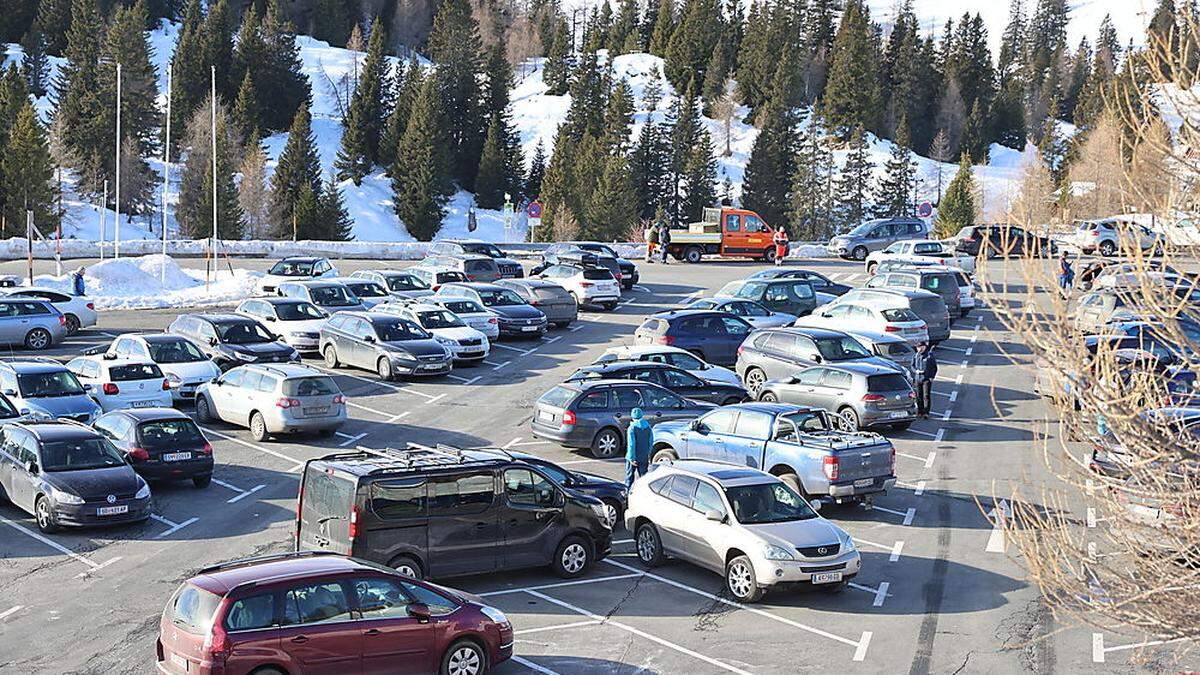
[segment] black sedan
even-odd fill
[[[962,229],[955,239],[955,250],[973,256],[979,255],[981,248],[989,257],[1006,256],[1024,256],[1045,257],[1054,255],[1057,251],[1057,245],[1047,237],[1035,234],[1016,226],[1002,224],[969,226]]]
[[[124,453],[130,466],[147,480],[191,480],[197,488],[207,487],[212,479],[214,460],[212,447],[194,421],[181,411],[168,408],[146,408],[114,411],[101,416],[91,426]]]
[[[743,387],[731,384],[708,382],[676,366],[664,363],[650,362],[612,362],[582,367],[566,379],[569,383],[590,380],[636,380],[650,382],[657,384],[685,398],[722,405],[726,405],[744,402],[751,399],[749,392]]]
[[[810,270],[783,267],[760,271],[748,278],[762,280],[775,279],[796,278],[808,280],[813,288],[814,292],[837,296],[841,296],[852,289],[852,286],[835,282],[824,275]]]
[[[528,454],[516,452],[509,452],[512,457],[534,466],[563,487],[581,494],[597,498],[604,504],[606,513],[605,519],[613,529],[622,521],[627,502],[627,488],[624,483],[594,474],[568,470],[543,458]]]

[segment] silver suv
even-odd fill
[[[453,271],[461,273],[471,282],[485,282],[489,283],[497,281],[503,277],[497,262],[493,259],[484,255],[466,254],[459,255],[430,255],[420,261],[415,267],[438,270]]]
[[[724,575],[729,592],[740,602],[756,602],[768,588],[786,584],[809,584],[832,592],[840,589],[859,573],[862,561],[850,534],[818,515],[819,502],[810,503],[776,477],[756,469],[719,462],[692,460],[677,460],[656,464],[650,473],[633,484],[624,518],[627,529],[634,534],[638,558],[644,565],[654,566],[673,556]]]
[[[870,220],[861,224],[845,234],[834,236],[827,245],[827,251],[831,254],[856,260],[865,260],[870,252],[880,250],[895,242],[912,239],[925,239],[929,233],[928,225],[921,220],[906,218]]]
[[[215,419],[249,428],[254,439],[262,442],[273,434],[312,432],[330,435],[347,420],[345,397],[331,377],[310,367],[297,364],[250,365],[233,368],[220,377],[199,387],[196,399],[196,415],[200,422],[210,422]]]

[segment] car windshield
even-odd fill
[[[319,286],[310,288],[310,295],[313,302],[318,305],[323,306],[353,306],[359,304],[357,298],[346,288],[342,286]]]
[[[63,441],[47,442],[42,445],[41,454],[41,470],[49,472],[83,470],[122,466],[126,464],[120,452],[107,440],[99,438],[82,438]]]
[[[357,297],[387,297],[389,294],[383,287],[376,283],[372,282],[359,282],[351,285],[350,288]]]
[[[691,309],[702,309],[707,310],[712,309],[718,305],[717,301],[705,299],[701,299],[693,302],[687,307]]]
[[[159,379],[163,379],[163,374],[159,367],[152,363],[147,364],[129,364],[109,367],[109,379],[114,382],[135,381],[142,380]]]
[[[848,235],[864,236],[872,230],[878,225],[878,221],[868,221],[854,228],[847,233]]]
[[[282,303],[275,306],[278,319],[282,321],[294,321],[317,320],[326,318],[326,314],[314,305],[308,302],[297,302],[295,303]]]
[[[744,284],[733,293],[734,296],[749,299],[757,299],[763,296],[768,285],[760,282],[751,282]]]
[[[619,257],[614,249],[606,245],[597,243],[588,243],[579,245],[579,248],[586,251],[598,253],[613,258],[617,258]]]
[[[6,397],[0,396],[0,419],[8,419],[20,416],[17,410],[13,405]]]
[[[476,314],[485,312],[484,308],[474,301],[466,300],[456,300],[452,301],[447,301],[442,303],[445,308],[456,314]]]
[[[437,329],[461,327],[465,325],[461,320],[450,311],[442,310],[432,310],[417,312],[417,317],[423,327],[430,330]]]
[[[274,339],[265,328],[256,322],[234,322],[217,326],[221,342],[227,344],[253,344],[270,342]]]
[[[268,273],[275,276],[292,277],[305,277],[313,275],[314,262],[310,261],[292,261],[284,260],[275,264]]]
[[[189,445],[202,444],[206,441],[196,424],[191,419],[169,419],[146,422],[139,426],[139,434],[141,440],[145,445],[174,447],[178,445]]]
[[[920,255],[938,254],[943,253],[943,249],[940,243],[923,243],[921,244],[916,244],[913,249],[913,253]]]
[[[473,254],[484,255],[493,258],[503,258],[504,256],[500,249],[494,245],[481,243],[474,243],[472,244],[461,244],[464,251]]]
[[[488,307],[521,305],[526,304],[516,293],[510,290],[501,289],[499,290],[480,290],[479,293],[482,303]]]
[[[817,338],[814,341],[820,354],[824,360],[834,362],[858,359],[871,356],[869,352],[855,339],[849,336],[841,336],[839,337]]]
[[[427,290],[428,288],[418,277],[407,274],[400,274],[396,275],[390,275],[386,277],[388,288],[392,291],[400,291]]]
[[[85,391],[73,374],[65,369],[60,371],[18,374],[18,384],[21,395],[26,398],[34,398],[81,395]]]
[[[920,321],[920,318],[910,310],[906,308],[896,308],[892,309],[884,309],[881,313],[885,320],[892,322],[913,322]]]
[[[744,486],[729,487],[725,488],[725,494],[732,507],[736,520],[743,525],[765,524],[814,519],[816,514],[806,500],[782,483],[776,482]]]
[[[400,319],[392,321],[380,321],[375,323],[375,328],[380,340],[385,342],[402,341],[431,338],[430,334],[415,323],[407,320]]]
[[[170,340],[161,340],[147,341],[151,359],[160,364],[171,364],[197,362],[207,360],[206,356],[192,343],[185,339],[172,339]]]

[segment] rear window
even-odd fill
[[[961,288],[969,287],[972,285],[970,280],[968,276],[964,273],[959,272],[955,274],[957,285]]]
[[[424,479],[411,479],[413,480],[380,482],[372,484],[370,492],[371,508],[382,519],[399,519],[417,517],[425,515],[426,503],[426,483]]]
[[[494,261],[475,260],[473,261],[467,261],[464,266],[464,270],[468,273],[474,273],[495,271],[496,267]]]
[[[654,333],[664,333],[668,324],[665,321],[658,319],[649,319],[640,326],[638,330]]]
[[[283,386],[283,394],[287,396],[312,396],[333,395],[341,392],[330,377],[317,376],[315,377],[307,377],[285,380]]]
[[[908,356],[915,353],[915,349],[906,342],[889,342],[880,344],[878,350],[881,355],[890,358],[896,358]]]
[[[611,272],[605,269],[600,269],[591,268],[583,270],[583,277],[587,280],[614,280]]]
[[[171,609],[171,616],[173,625],[193,635],[206,635],[211,627],[217,608],[221,600],[220,596],[204,590],[190,584],[185,584],[174,598]]]
[[[888,322],[913,322],[921,320],[916,314],[907,308],[883,309],[881,313]]]
[[[868,377],[868,390],[872,392],[888,392],[905,390],[910,388],[908,383],[904,376],[898,373],[892,374],[873,375]]]
[[[443,301],[441,304],[450,311],[459,314],[466,314],[481,313],[485,311],[479,304],[469,300],[456,300],[452,301]]]
[[[303,492],[303,511],[315,517],[303,517],[304,523],[313,528],[328,532],[335,541],[344,542],[348,536],[349,519],[352,508],[354,485],[351,481],[328,473],[314,465],[310,464],[305,473]],[[318,521],[329,519],[324,525]]]
[[[943,291],[949,289],[953,289],[957,291],[958,284],[953,274],[945,273],[947,274],[940,274],[922,275],[921,288],[935,292]]]
[[[576,390],[566,387],[558,386],[543,394],[539,399],[539,403],[558,408],[566,408],[578,393]]]
[[[110,379],[114,382],[120,382],[153,379],[163,379],[163,373],[157,365],[152,364],[134,364],[114,366],[109,369],[109,373]]]
[[[940,301],[932,298],[912,299],[911,304],[913,311],[920,315],[936,316],[942,311],[943,305]]]
[[[139,436],[142,443],[151,446],[157,446],[164,445],[169,447],[202,444],[205,440],[199,429],[191,419],[172,419],[146,422],[138,427]]]

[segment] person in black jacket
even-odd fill
[[[668,251],[671,241],[670,227],[665,223],[661,223],[659,231],[658,244],[661,254],[661,261],[664,265],[668,263]]]
[[[914,364],[918,380],[917,385],[917,394],[918,416],[922,418],[927,418],[931,408],[932,386],[938,370],[937,360],[933,353],[933,346],[931,342],[926,342],[919,347]]]

